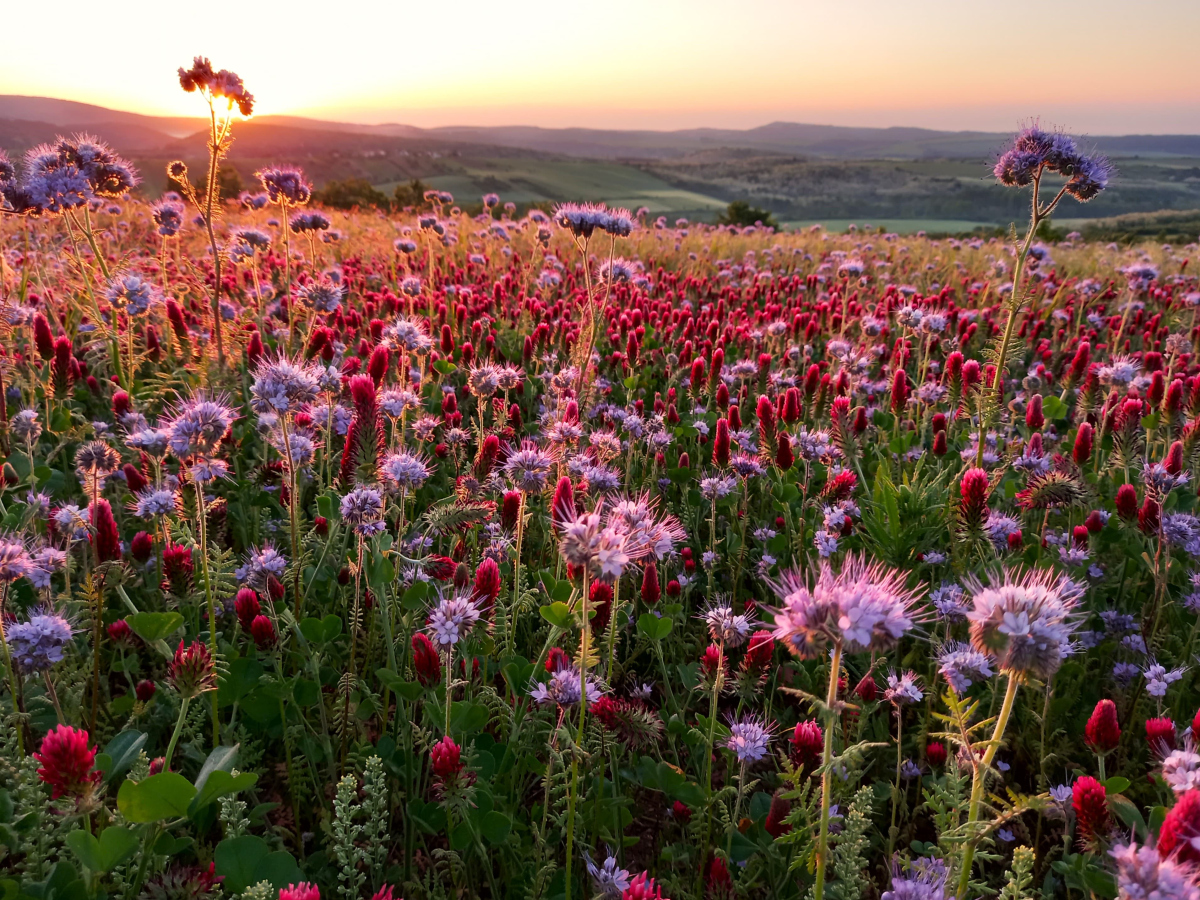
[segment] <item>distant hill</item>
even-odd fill
[[[283,162],[299,164],[318,187],[336,179],[362,178],[389,196],[396,185],[417,178],[471,206],[490,191],[521,205],[586,199],[651,210],[653,214],[710,220],[731,200],[745,200],[772,212],[779,221],[867,220],[926,221],[1003,225],[1027,215],[1027,195],[997,186],[988,165],[1008,135],[974,131],[952,132],[909,127],[863,128],[780,122],[749,129],[698,128],[669,131],[510,126],[421,128],[403,124],[360,125],[293,116],[258,116],[235,127],[235,143],[228,162],[248,188],[257,168]],[[78,131],[96,134],[136,164],[144,180],[141,191],[153,196],[166,188],[165,163],[176,158],[200,168],[207,157],[207,119],[149,116],[59,99],[0,95],[0,148],[15,158],[32,146]],[[1068,215],[1093,218],[1200,208],[1200,135],[1127,135],[1086,138],[1083,143],[1116,158],[1119,172],[1111,188],[1087,206],[1070,205]]]
[[[238,135],[248,135],[253,127],[262,140],[279,140],[279,152],[287,152],[293,139],[310,152],[344,151],[355,142],[381,149],[385,138],[419,142],[423,148],[463,145],[524,150],[591,159],[669,159],[718,148],[744,149],[828,159],[977,159],[990,157],[1005,140],[1006,134],[970,131],[952,132],[910,127],[868,128],[777,122],[750,129],[699,128],[668,131],[567,128],[556,129],[527,126],[453,126],[425,129],[403,124],[361,125],[287,116],[263,116],[238,129]],[[146,116],[60,99],[0,95],[0,146],[23,150],[32,136],[56,131],[93,130],[127,152],[167,149],[173,142],[203,130],[205,123],[201,118]],[[1115,157],[1200,157],[1200,135],[1127,135],[1089,137],[1085,143]]]

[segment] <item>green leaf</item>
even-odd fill
[[[226,675],[220,680],[219,689],[219,699],[222,704],[237,702],[241,700],[255,688],[264,672],[262,664],[250,657],[241,657],[231,661]]]
[[[669,635],[673,627],[673,622],[670,618],[657,616],[652,613],[644,613],[639,618],[637,624],[638,633],[649,640],[654,641],[660,641]]]
[[[207,757],[195,781],[196,791],[203,791],[206,783],[210,776],[218,771],[230,772],[238,752],[238,745],[231,746],[219,746],[214,748]]]
[[[210,773],[203,788],[191,804],[191,813],[193,817],[196,812],[223,796],[234,794],[252,787],[257,781],[258,775],[249,772],[241,773],[235,776],[221,769]]]
[[[418,581],[406,590],[401,599],[401,605],[404,610],[409,611],[423,610],[428,594],[429,588],[427,583]]]
[[[433,363],[433,369],[443,376],[449,375],[456,371],[458,367],[447,360],[438,360]]]
[[[508,816],[496,810],[492,810],[484,815],[480,823],[480,832],[490,843],[497,844],[503,842],[511,832],[512,823]]]
[[[380,680],[395,694],[410,702],[414,701],[420,697],[424,690],[420,683],[406,681],[386,668],[378,668],[376,673]]]
[[[489,709],[485,704],[468,701],[454,701],[451,706],[451,734],[472,734],[483,730],[487,725],[490,715]]]
[[[1146,823],[1138,807],[1125,797],[1118,794],[1108,796],[1108,806],[1121,821],[1130,829],[1139,840],[1145,840],[1147,831]],[[1115,778],[1110,780],[1119,780]]]
[[[129,829],[122,826],[110,826],[101,833],[99,840],[85,830],[78,830],[70,833],[67,837],[67,843],[86,868],[98,873],[108,872],[134,853],[140,842],[136,834]]]
[[[569,607],[565,603],[557,601],[548,605],[540,607],[540,613],[544,619],[552,625],[560,629],[566,629],[571,625],[572,617]]]
[[[255,835],[244,835],[239,837],[223,840],[217,845],[214,856],[216,874],[224,877],[223,888],[230,893],[240,893],[262,880],[266,880],[276,889],[285,887],[289,884],[303,881],[304,877],[293,856],[285,851],[271,852],[265,840]]]
[[[423,831],[430,834],[438,834],[446,828],[446,813],[435,801],[427,803],[415,798],[409,801],[407,809],[410,819]]]
[[[115,736],[105,747],[103,753],[97,755],[97,765],[98,769],[100,756],[106,756],[109,760],[103,768],[105,782],[110,783],[117,777],[124,774],[137,758],[146,741],[147,735],[137,730],[126,730]]]
[[[181,775],[170,772],[163,772],[149,777],[143,781],[137,783],[127,780],[120,787],[117,800],[118,807],[127,820],[139,824],[158,821],[169,818],[186,816],[190,802],[196,793],[196,788]]]
[[[1059,420],[1066,418],[1069,409],[1066,403],[1057,397],[1050,394],[1043,399],[1043,413],[1046,419]]]
[[[1119,794],[1128,789],[1131,783],[1130,780],[1121,776],[1111,776],[1103,784],[1107,794]]]
[[[183,616],[176,612],[140,612],[126,617],[126,621],[135,633],[144,640],[149,643],[164,639],[178,630],[183,623]]]

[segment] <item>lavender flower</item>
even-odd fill
[[[8,627],[6,635],[15,664],[24,672],[38,672],[46,670],[62,660],[64,649],[70,642],[74,633],[72,626],[64,617],[48,611],[31,615],[28,621],[15,623]]]
[[[377,488],[366,486],[358,486],[343,496],[340,505],[340,512],[343,519],[362,537],[370,537],[383,532],[387,526],[383,519],[383,495]]]
[[[734,752],[740,763],[755,763],[766,757],[772,735],[771,728],[760,719],[754,716],[749,716],[731,722],[729,737],[724,741],[723,746]]]
[[[503,467],[504,472],[516,488],[527,493],[540,493],[544,488],[553,463],[552,457],[530,441],[525,441],[520,449],[510,454]]]
[[[434,644],[438,646],[442,651],[447,652],[467,637],[480,618],[481,613],[475,602],[467,595],[452,595],[448,597],[441,597],[431,610],[427,621],[426,630]]]
[[[919,858],[908,864],[907,870],[902,869],[898,860],[894,860],[892,866],[892,877],[890,889],[881,894],[880,900],[954,900],[947,897],[945,888],[948,872],[942,860],[934,858]]]
[[[1069,652],[1072,634],[1076,627],[1075,610],[1080,589],[1064,578],[1046,570],[1010,570],[988,576],[988,587],[971,575],[964,579],[973,596],[973,606],[969,614],[971,644],[990,657],[1001,671],[1045,679],[1056,672]]]
[[[962,694],[976,681],[981,681],[991,677],[993,673],[988,656],[967,644],[960,642],[952,642],[945,645],[939,653],[939,671],[957,693]]]
[[[581,677],[579,669],[575,667],[568,667],[554,671],[546,681],[535,684],[531,691],[531,696],[540,706],[553,704],[563,708],[574,706],[580,702],[581,692]],[[594,680],[589,676],[586,681],[587,701],[589,705],[599,699],[602,693]]]
[[[774,636],[783,642],[792,653],[802,658],[815,658],[829,642],[842,643],[854,653],[891,647],[917,623],[917,592],[906,588],[901,573],[855,555],[848,555],[839,573],[835,574],[828,563],[822,562],[816,581],[812,584],[796,570],[785,572],[778,582],[768,582],[782,603],[774,613]]]
[[[181,405],[166,427],[169,435],[167,448],[180,459],[196,456],[209,456],[214,453],[226,431],[236,416],[223,399],[198,394]]]

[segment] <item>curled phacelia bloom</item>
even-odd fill
[[[30,673],[48,670],[63,659],[64,651],[75,633],[71,623],[64,617],[51,611],[31,615],[27,621],[10,624],[6,630],[6,635],[13,661],[21,671]]]
[[[972,576],[963,580],[973,596],[971,609],[968,613],[971,643],[976,649],[988,655],[1002,672],[1045,679],[1055,673],[1071,650],[1071,639],[1076,625],[1075,612],[1079,588],[1065,578],[1047,570],[1009,570],[988,576],[986,585]]]
[[[855,653],[890,647],[916,626],[918,615],[918,592],[905,587],[902,573],[856,555],[849,555],[837,574],[827,562],[822,562],[817,579],[811,584],[798,572],[787,572],[771,586],[781,602],[774,614],[774,637],[800,658],[811,659],[819,655],[829,642],[839,643]]]

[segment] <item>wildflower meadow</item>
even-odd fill
[[[996,155],[993,177],[1028,198],[1030,214],[1005,240],[707,225],[588,203],[519,213],[504,197],[456,198],[435,189],[404,210],[323,210],[302,170],[279,160],[241,197],[221,197],[217,176],[255,99],[239,77],[198,58],[178,79],[211,124],[207,171],[168,164],[175,191],[151,199],[118,149],[77,134],[0,163],[0,649],[0,890],[3,900],[357,900],[661,898],[1200,900],[1200,647],[1200,325],[1200,287],[1186,247],[1043,242],[1044,220],[1101,193],[1118,174],[1062,131],[1030,124]]]

